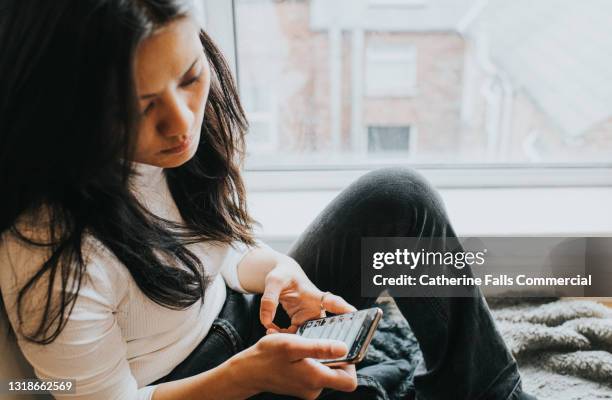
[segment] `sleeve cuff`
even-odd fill
[[[151,400],[153,395],[153,393],[157,387],[157,385],[149,385],[138,389],[137,396],[137,400]]]
[[[241,293],[248,294],[250,292],[243,288],[239,281],[237,268],[239,263],[247,253],[256,248],[272,248],[258,239],[255,239],[256,243],[254,246],[249,246],[242,242],[236,241],[229,245],[221,270],[221,273],[227,285],[232,289]]]

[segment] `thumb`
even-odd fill
[[[265,328],[276,327],[273,323],[281,292],[284,284],[282,280],[273,277],[269,277],[266,282],[263,295],[262,294],[260,305],[260,321]]]
[[[330,312],[334,314],[341,314],[346,313],[353,312],[357,311],[357,309],[341,297],[332,293],[329,293],[324,296],[323,302],[323,306],[325,310]]]
[[[288,351],[288,356],[291,361],[296,361],[304,358],[327,359],[332,359],[341,357],[347,354],[348,348],[344,342],[338,340],[324,339],[311,339],[295,335],[291,335],[291,342],[284,348]]]

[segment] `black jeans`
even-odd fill
[[[308,276],[318,288],[338,294],[359,309],[370,307],[377,298],[360,296],[361,237],[387,236],[455,238],[455,235],[438,194],[420,175],[409,169],[394,167],[378,170],[365,174],[338,195],[295,242],[288,254],[300,264]],[[474,295],[470,297],[396,297],[395,302],[410,325],[423,354],[423,361],[414,373],[414,385],[417,399],[519,399],[522,395],[521,380],[516,363],[508,351],[495,326],[485,301],[477,287],[473,287]],[[222,313],[224,317],[216,320],[204,346],[200,346],[170,374],[155,383],[177,379],[190,376],[218,365],[233,354],[256,342],[265,332],[258,319],[259,294],[241,304],[227,304]],[[287,315],[279,311],[277,321],[283,326],[289,326]],[[228,296],[228,301],[235,302],[236,296]]]

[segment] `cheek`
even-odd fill
[[[141,155],[145,155],[151,152],[153,149],[154,136],[155,136],[154,132],[155,130],[153,125],[150,121],[146,120],[139,125],[137,138],[136,149],[136,153]]]
[[[198,113],[201,118],[203,116],[207,101],[208,101],[209,89],[209,85],[208,83],[204,85],[203,84],[201,89],[197,94],[195,102],[195,109]]]

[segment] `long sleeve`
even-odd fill
[[[250,246],[238,241],[233,242],[232,245],[227,245],[225,254],[220,271],[220,272],[228,286],[234,290],[243,293],[250,293],[242,287],[238,277],[238,266],[241,260],[252,250],[256,248],[271,248],[266,244],[257,238],[255,246]]]
[[[76,379],[76,394],[55,394],[56,399],[101,400],[150,400],[156,386],[146,386],[139,389],[126,358],[126,344],[116,320],[117,302],[126,288],[119,274],[113,274],[114,269],[107,265],[103,265],[107,259],[103,257],[93,257],[87,262],[86,275],[67,323],[58,337],[51,344],[43,345],[28,342],[17,334],[20,349],[33,368],[37,377],[49,379]],[[45,257],[41,249],[30,246],[4,235],[0,248],[0,284],[8,316],[15,330],[17,319],[15,302],[18,290],[23,284],[25,278],[30,277],[32,272],[40,267],[42,261]],[[37,285],[34,293],[36,298],[45,294],[46,285]],[[57,279],[53,287],[53,296],[58,295],[62,283]],[[29,320],[33,315],[28,313]]]

